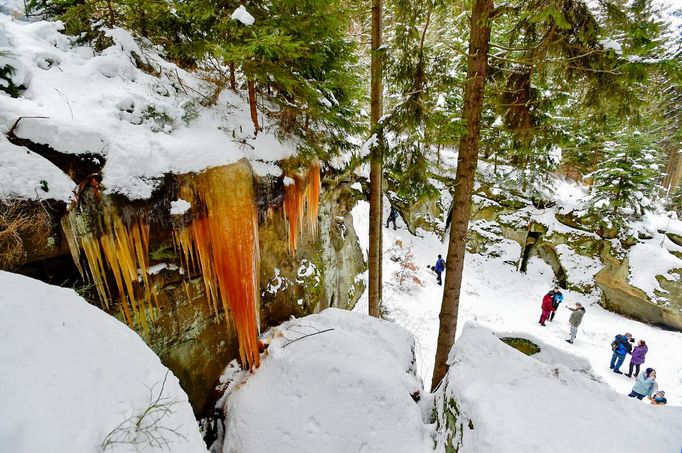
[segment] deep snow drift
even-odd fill
[[[468,322],[454,347],[446,387],[440,390],[437,398],[440,402],[443,396],[456,399],[464,425],[461,453],[578,452],[649,452],[654,453],[677,452],[682,444],[682,408],[669,406],[656,407],[618,394],[607,385],[592,378],[589,370],[582,367],[575,368],[572,356],[541,342],[544,354],[540,361],[527,356],[505,344],[489,330]],[[467,427],[467,419],[471,419],[473,428]]]
[[[328,309],[321,313],[286,322],[273,330],[274,337],[260,368],[252,375],[241,373],[231,385],[224,406],[226,418],[224,453],[261,453],[271,451],[282,453],[344,453],[351,452],[374,453],[415,453],[433,451],[430,426],[424,424],[421,409],[411,396],[422,389],[413,372],[412,335],[404,329],[392,323],[337,309]],[[426,412],[430,416],[430,398],[422,398],[421,402],[427,407]],[[302,336],[326,330],[332,330],[304,338]]]
[[[123,324],[79,297],[73,290],[49,285],[23,276],[0,271],[0,362],[3,366],[0,393],[0,451],[16,453],[48,452],[53,453],[132,452],[140,451],[151,452],[196,453],[207,452],[188,400],[177,379],[135,333]],[[107,439],[111,441],[108,447],[101,450]],[[139,420],[138,430],[133,426]]]

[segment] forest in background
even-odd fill
[[[380,124],[370,131],[368,98],[371,19],[369,3],[352,0],[329,2],[323,0],[229,1],[198,1],[32,0],[26,3],[28,16],[63,20],[67,32],[100,49],[108,45],[103,29],[122,26],[165,52],[168,58],[187,69],[200,69],[216,87],[216,95],[203,97],[206,104],[216,103],[219,91],[227,86],[249,97],[256,131],[260,114],[275,119],[281,133],[302,137],[302,156],[325,160],[341,153],[353,153],[352,168],[368,157],[359,145],[377,131],[384,148],[383,167],[388,187],[398,198],[409,200],[438,196],[429,180],[443,147],[455,147],[465,128],[461,115],[471,6],[466,2],[385,0],[383,7],[383,44],[379,51],[383,65],[383,114]],[[620,227],[661,200],[671,209],[679,210],[682,196],[679,186],[679,152],[681,115],[680,60],[682,37],[669,23],[669,16],[652,0],[587,2],[559,0],[550,2],[515,1],[496,6],[491,23],[489,63],[481,122],[481,159],[500,165],[509,164],[521,170],[518,190],[542,203],[548,173],[557,173],[592,186],[590,213],[606,227]],[[232,14],[243,5],[254,22],[246,25]]]

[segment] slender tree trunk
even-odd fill
[[[138,12],[139,16],[140,32],[141,35],[146,38],[149,38],[148,22],[145,8],[141,5],[139,5],[139,9]]]
[[[369,298],[369,316],[380,317],[382,278],[381,274],[382,246],[382,194],[383,140],[379,138],[378,145],[372,146],[370,160],[370,207],[369,230],[369,286],[368,290]],[[378,134],[377,125],[382,115],[382,52],[380,48],[382,44],[382,0],[372,0],[371,63],[371,131]]]
[[[462,116],[467,126],[467,130],[460,140],[459,147],[458,164],[456,174],[449,246],[447,257],[443,299],[439,317],[440,323],[432,386],[432,391],[440,384],[448,369],[447,360],[455,339],[467,234],[480,137],[480,121],[483,104],[490,36],[490,23],[493,10],[493,0],[475,0],[472,13],[467,72]]]
[[[233,62],[229,63],[229,78],[230,88],[235,92],[237,92],[236,80],[235,71],[235,64],[236,63]]]
[[[681,172],[681,162],[679,150],[675,147],[670,147],[670,148],[667,154],[668,159],[666,175],[663,184],[666,189],[666,195],[669,195],[677,186],[679,184]]]
[[[255,87],[254,81],[252,79],[248,79],[248,94],[251,118],[254,125],[254,134],[257,135],[259,131],[258,115],[257,110],[256,98]]]
[[[115,15],[112,3],[112,0],[107,0],[107,7],[109,19],[109,23],[108,25],[110,28],[115,26],[116,24]]]

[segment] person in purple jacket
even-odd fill
[[[645,361],[645,356],[648,351],[648,348],[644,340],[639,340],[638,345],[634,349],[631,354],[631,358],[629,366],[629,372],[625,375],[628,377],[632,377],[634,368],[634,376],[637,377],[640,371],[640,367]]]

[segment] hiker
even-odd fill
[[[634,349],[631,354],[631,359],[629,365],[629,372],[625,375],[628,377],[632,377],[634,367],[634,376],[637,377],[639,373],[641,364],[645,363],[645,356],[648,351],[648,348],[644,340],[639,340],[638,345]]]
[[[631,353],[632,347],[630,343],[634,341],[631,334],[628,332],[623,335],[617,334],[611,345],[613,352],[610,367],[616,374],[624,374],[619,369],[625,359],[626,354]]]
[[[651,404],[654,405],[663,405],[667,404],[667,400],[665,397],[665,392],[663,391],[657,391],[651,398]]]
[[[437,281],[438,285],[442,285],[442,280],[441,275],[442,273],[445,269],[445,264],[446,264],[441,255],[439,254],[435,265],[433,268],[437,275]]]
[[[553,291],[548,292],[543,298],[541,307],[542,311],[541,317],[539,322],[541,326],[546,326],[545,321],[548,319],[553,308]]]
[[[641,400],[645,397],[651,399],[651,395],[655,388],[656,371],[651,368],[647,368],[644,373],[639,376],[638,377],[636,382],[632,389],[631,393],[627,396]]]
[[[389,228],[389,224],[392,220],[393,223],[394,229],[395,231],[397,229],[396,225],[396,221],[398,214],[398,213],[397,209],[393,206],[391,206],[390,212],[387,220],[386,227],[387,228]]]
[[[552,322],[554,318],[556,311],[563,300],[563,295],[560,291],[558,287],[554,287],[552,293],[552,299],[553,297],[552,303],[553,309],[550,315],[549,321]]]
[[[585,313],[585,310],[580,302],[576,302],[575,308],[567,307],[572,312],[569,318],[570,330],[570,339],[566,340],[568,343],[573,344],[577,334],[577,330],[582,321],[583,317]]]

